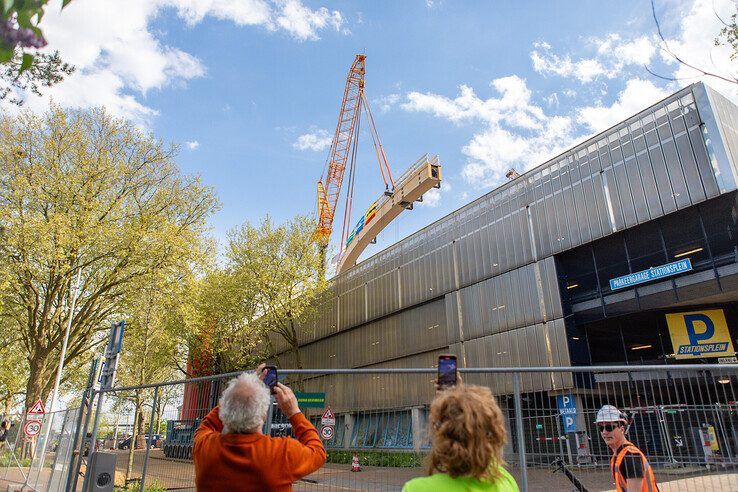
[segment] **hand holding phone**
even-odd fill
[[[438,359],[438,371],[437,384],[440,390],[441,389],[457,385],[457,359],[455,355],[446,354],[444,355],[440,355]]]
[[[264,384],[268,386],[272,394],[276,393],[274,388],[275,388],[278,382],[278,375],[276,366],[265,366],[264,371],[265,371],[265,375],[263,379]]]

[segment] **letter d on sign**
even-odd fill
[[[690,314],[685,314],[684,319],[688,337],[691,345],[698,345],[699,341],[711,339],[714,335],[715,327],[711,319],[707,315],[699,313],[692,313]],[[695,324],[697,322],[702,322],[705,326],[705,330],[700,333],[697,332]]]

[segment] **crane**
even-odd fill
[[[366,114],[370,131],[381,174],[385,184],[385,192],[390,195],[394,187],[394,181],[364,92],[365,64],[366,56],[358,53],[348,73],[337,125],[323,172],[317,184],[317,204],[318,214],[315,234],[325,262],[325,254],[332,233],[334,219],[346,170],[349,170],[348,188],[346,196],[339,255],[342,251],[350,229],[350,221],[355,174],[358,135],[360,131],[360,117],[363,109]]]

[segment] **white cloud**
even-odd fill
[[[185,145],[191,150],[195,150],[199,148],[200,144],[197,140],[193,140],[195,141],[189,141],[185,142]]]
[[[560,104],[558,96],[559,95],[555,92],[544,98],[548,105],[552,107],[558,108]]]
[[[582,58],[574,61],[570,54],[560,55],[554,52],[550,44],[545,42],[535,43],[530,55],[534,70],[545,75],[551,74],[566,77],[574,78],[582,83],[588,83],[600,78],[612,79],[620,75],[626,66],[634,65],[641,66],[650,62],[656,52],[655,41],[647,36],[642,36],[624,42],[618,34],[610,34],[602,38],[592,38],[586,44],[595,50],[594,56],[589,58]]]
[[[636,78],[627,81],[624,90],[618,94],[618,98],[612,105],[608,106],[599,105],[581,108],[577,110],[579,120],[593,132],[599,132],[651,105],[667,96],[671,92],[655,86],[651,81]]]
[[[461,86],[459,95],[453,99],[436,94],[411,92],[402,106],[406,111],[425,112],[458,124],[465,123],[481,125],[479,129],[462,149],[468,160],[462,171],[462,175],[468,183],[480,186],[490,186],[498,183],[511,166],[521,171],[539,164],[564,149],[570,144],[574,136],[574,126],[571,119],[567,117],[546,115],[542,109],[531,102],[531,92],[524,80],[515,75],[493,80],[491,84],[501,96],[481,100],[469,86]]]
[[[315,40],[320,39],[316,32],[327,27],[332,27],[339,32],[344,22],[342,14],[338,11],[330,11],[326,8],[322,7],[314,11],[304,6],[300,0],[277,0],[280,10],[276,18],[276,24],[290,33],[299,40]]]
[[[191,27],[209,17],[242,26],[260,26],[269,31],[283,30],[297,40],[316,40],[321,30],[329,28],[340,30],[344,23],[342,13],[321,8],[315,10],[305,7],[300,0],[141,0],[75,0],[61,12],[61,0],[55,0],[48,6],[41,26],[49,42],[49,49],[59,50],[63,59],[76,67],[76,72],[57,85],[44,90],[44,97],[27,94],[28,107],[38,110],[44,109],[50,97],[63,107],[81,108],[95,106],[105,106],[112,114],[130,119],[143,126],[149,125],[151,118],[158,114],[156,110],[147,106],[144,99],[148,91],[181,85],[189,80],[206,75],[206,69],[201,60],[178,48],[163,43],[151,26],[156,17],[169,12],[174,13]]]
[[[393,106],[399,102],[400,98],[400,94],[394,93],[388,95],[375,98],[372,102],[374,106],[379,108],[382,113],[385,113],[392,109]]]
[[[321,151],[329,147],[332,142],[332,136],[327,130],[319,129],[309,133],[300,135],[297,140],[293,143],[293,147],[302,151],[308,150],[315,151]]]
[[[736,12],[736,3],[730,0],[695,0],[688,12],[682,14],[677,35],[670,36],[666,33],[668,47],[684,61],[705,71],[732,78],[738,78],[738,71],[736,63],[730,59],[731,49],[727,46],[715,46],[713,41],[723,26],[716,14],[726,21],[730,21],[730,16]],[[738,94],[735,84],[713,77],[705,76],[691,68],[678,63],[662,50],[660,54],[663,60],[671,64],[673,71],[670,75],[677,79],[682,86],[701,80],[706,82],[738,104]]]
[[[447,194],[452,188],[451,182],[446,179],[441,183],[441,188],[433,188],[425,193],[423,196],[423,201],[419,202],[419,206],[432,207],[430,208],[437,207],[440,203],[442,193]]]
[[[423,201],[419,203],[419,205],[433,208],[437,206],[440,202],[441,194],[439,189],[433,188],[425,193],[423,196]]]

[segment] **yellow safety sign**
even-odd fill
[[[665,314],[676,359],[687,359],[731,356],[735,354],[723,309],[708,310]]]

